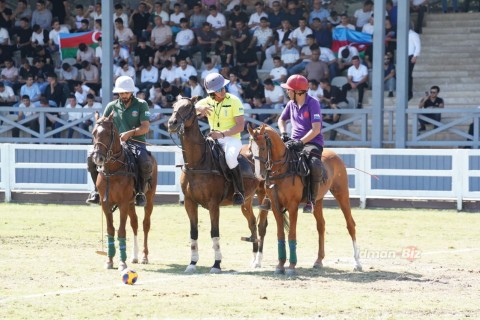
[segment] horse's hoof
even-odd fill
[[[189,264],[184,272],[187,273],[195,273],[196,271],[196,266],[191,264],[190,265]]]
[[[127,269],[127,265],[124,261],[120,261],[119,263],[118,270],[121,271],[125,271],[123,270]]]
[[[261,264],[262,263],[255,261],[251,264],[251,268],[256,269],[261,268]]]
[[[132,258],[131,262],[134,264],[137,264],[138,262],[138,258]]]
[[[222,272],[220,268],[213,268],[213,266],[210,270],[210,273],[213,274],[220,274]]]
[[[284,275],[285,273],[285,269],[283,268],[278,268],[278,266],[275,270],[274,275]]]
[[[296,276],[297,274],[295,269],[293,269],[287,268],[285,272],[286,276],[291,276],[289,277]]]
[[[148,264],[149,262],[148,258],[146,257],[145,256],[142,260],[142,264]]]
[[[106,270],[107,269],[113,269],[113,262],[106,262],[104,266]]]
[[[354,266],[354,271],[362,272],[363,270],[362,266],[359,264],[358,264]]]
[[[321,262],[315,262],[313,266],[314,269],[322,269],[323,267],[323,263]]]

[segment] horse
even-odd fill
[[[93,138],[93,148],[92,159],[99,169],[96,185],[100,195],[101,207],[106,219],[108,256],[105,265],[105,269],[112,269],[115,252],[113,213],[118,206],[120,213],[120,223],[117,234],[119,243],[120,257],[118,270],[122,271],[127,268],[126,259],[126,221],[129,216],[134,235],[132,263],[138,263],[138,245],[137,240],[138,220],[135,208],[135,161],[124,143],[121,142],[118,131],[113,122],[113,113],[108,117],[102,117],[98,119],[92,132]],[[143,253],[142,264],[148,264],[148,234],[150,230],[151,218],[157,183],[157,163],[155,158],[150,155],[153,169],[151,178],[146,194],[147,204],[144,210],[143,230],[144,232]]]
[[[180,180],[182,190],[184,194],[184,206],[190,222],[191,252],[191,261],[184,272],[191,273],[196,272],[196,265],[199,259],[198,248],[198,206],[200,205],[209,211],[211,226],[210,232],[213,245],[215,261],[209,273],[220,273],[222,256],[220,248],[219,228],[220,206],[232,205],[233,184],[215,165],[215,161],[210,142],[213,139],[204,137],[200,129],[195,107],[198,97],[188,98],[182,97],[173,104],[173,112],[168,122],[168,129],[170,133],[178,133],[181,143],[184,163]],[[265,192],[258,179],[255,178],[253,171],[253,162],[249,162],[241,153],[239,160],[242,170],[245,192],[245,200],[241,208],[243,214],[247,220],[251,233],[251,237],[242,237],[242,240],[253,241],[253,257],[252,267],[260,267],[263,254],[263,242],[266,231],[266,219],[267,211],[263,211],[263,216],[259,220],[263,224],[258,226],[261,238],[257,238],[257,232],[256,219],[253,212],[252,203],[255,193],[261,203],[265,196]],[[242,148],[243,152],[248,152],[248,148]]]
[[[297,161],[296,155],[287,149],[280,136],[273,128],[263,124],[259,128],[252,129],[249,125],[248,130],[250,137],[250,144],[255,164],[255,173],[259,179],[265,180],[266,193],[271,202],[277,225],[278,251],[278,264],[274,273],[281,274],[294,275],[297,261],[296,248],[296,229],[299,204],[305,201],[304,194],[304,185],[300,176],[293,170],[289,170],[291,164]],[[344,163],[334,151],[325,148],[322,155],[322,162],[327,174],[326,181],[319,189],[315,198],[313,214],[315,218],[319,241],[318,255],[313,267],[322,269],[325,255],[324,245],[325,233],[325,222],[323,214],[323,199],[328,190],[332,193],[340,207],[346,220],[347,228],[352,240],[355,264],[354,269],[361,272],[362,268],[359,258],[360,253],[356,241],[356,233],[355,222],[352,216],[349,199],[348,177]],[[286,218],[283,213],[284,210],[288,211],[289,224],[288,233],[288,243],[290,251],[289,267],[285,270],[286,257],[285,234],[285,229]]]

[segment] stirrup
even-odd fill
[[[303,211],[303,213],[312,213],[313,211],[313,206],[312,202],[306,202],[308,203],[304,206]]]
[[[100,197],[97,191],[92,191],[89,195],[86,201],[87,204],[100,204]]]
[[[233,205],[243,205],[244,203],[244,195],[239,192],[235,192],[233,196]]]
[[[138,206],[145,207],[147,203],[145,194],[142,192],[138,192],[135,198],[135,202],[136,206]]]

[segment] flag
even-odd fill
[[[76,58],[78,47],[80,43],[84,43],[88,46],[95,48],[98,46],[98,40],[101,35],[101,32],[93,31],[87,31],[89,32],[69,33],[59,33],[60,39],[60,51],[62,60],[66,58]]]
[[[351,45],[355,46],[358,50],[360,52],[365,50],[367,46],[372,44],[372,35],[370,34],[356,31],[346,28],[334,28],[332,38],[333,40],[332,45],[332,49],[336,54],[340,48],[347,45]]]

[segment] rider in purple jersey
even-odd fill
[[[278,126],[284,141],[289,149],[305,152],[309,160],[311,193],[307,197],[308,201],[303,211],[308,213],[312,212],[315,199],[320,185],[324,180],[321,159],[324,143],[323,136],[321,132],[322,126],[322,119],[320,102],[307,94],[308,86],[308,81],[304,76],[298,75],[293,75],[288,78],[287,83],[280,85],[287,90],[287,94],[290,99],[278,120]],[[287,136],[286,125],[287,120],[290,120],[292,127],[292,135],[291,139]]]

